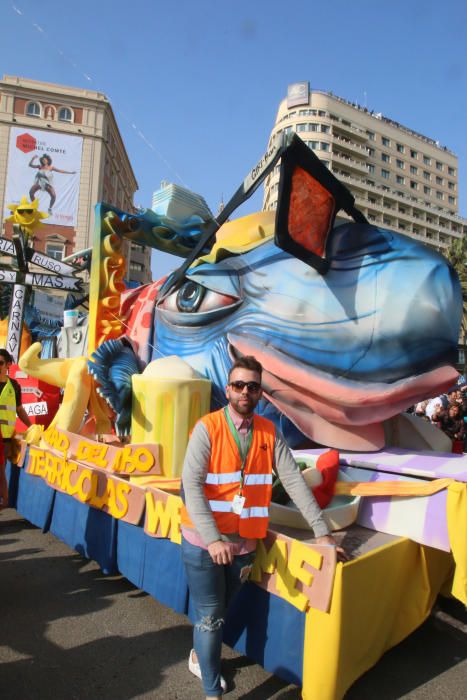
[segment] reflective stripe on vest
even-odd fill
[[[247,474],[244,481],[245,485],[257,485],[272,484],[272,474]]]
[[[215,484],[219,485],[222,484],[235,483],[240,483],[241,473],[240,469],[239,471],[224,473],[216,474],[208,472],[205,482],[207,484]]]

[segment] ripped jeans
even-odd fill
[[[240,577],[246,575],[255,557],[255,552],[235,556],[232,565],[218,565],[213,562],[208,551],[189,543],[182,537],[182,556],[185,567],[191,599],[195,610],[194,641],[193,645],[200,664],[204,691],[207,696],[220,696],[222,692],[220,682],[220,666],[224,619],[230,602],[244,581]]]

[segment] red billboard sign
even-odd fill
[[[16,147],[24,153],[28,153],[36,149],[36,139],[29,134],[25,133],[17,136],[16,143]]]

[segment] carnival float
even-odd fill
[[[15,464],[9,464],[10,503],[33,524],[48,530],[108,572],[118,572],[168,606],[190,616],[190,599],[180,557],[180,474],[189,433],[200,416],[226,403],[225,390],[230,363],[240,355],[253,354],[262,363],[264,395],[257,409],[282,431],[339,540],[351,554],[350,562],[336,562],[334,548],[318,546],[294,506],[279,495],[271,507],[270,531],[259,547],[251,579],[241,592],[225,627],[225,642],[287,681],[302,687],[305,700],[338,700],[361,674],[426,619],[440,591],[467,604],[467,456],[452,454],[442,434],[404,411],[416,402],[446,390],[458,380],[454,366],[461,315],[461,290],[454,271],[440,254],[403,235],[369,224],[355,206],[353,196],[294,134],[272,145],[216,219],[170,216],[148,210],[132,214],[98,204],[90,279],[88,326],[75,345],[88,348],[82,356],[70,350],[67,357],[45,357],[39,342],[22,351],[18,368],[29,377],[63,391],[60,406],[47,426],[33,425],[22,439]],[[124,239],[180,256],[182,265],[167,278],[136,289],[125,289]],[[235,219],[229,217],[252,193],[280,160],[279,209]],[[335,225],[340,209],[348,216],[345,222]]]

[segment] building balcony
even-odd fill
[[[345,139],[338,135],[334,133],[333,136],[333,141],[339,149],[347,151],[353,154],[356,154],[361,157],[368,158],[368,153],[366,147],[360,145],[347,139]]]
[[[343,123],[341,119],[335,117],[331,117],[333,132],[339,131],[346,134],[351,134],[354,139],[358,140],[362,143],[366,143],[368,139],[366,132],[361,129],[357,127],[353,126]]]
[[[362,162],[356,160],[342,153],[334,151],[330,155],[332,156],[332,160],[343,165],[349,169],[354,170],[358,172],[367,174],[366,164]]]

